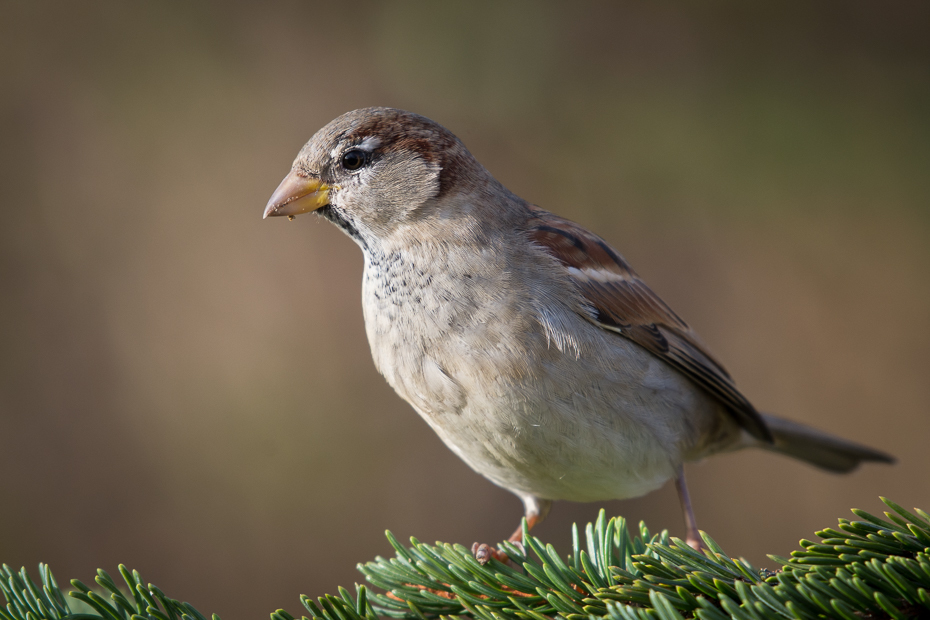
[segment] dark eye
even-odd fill
[[[366,152],[356,149],[352,149],[343,154],[341,161],[342,167],[346,170],[352,171],[357,170],[365,164],[366,160]]]

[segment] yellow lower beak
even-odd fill
[[[263,219],[272,216],[292,216],[313,211],[328,204],[330,186],[323,183],[319,179],[293,169],[282,181],[268,202],[264,210]]]

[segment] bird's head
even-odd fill
[[[301,150],[287,175],[268,202],[263,216],[292,216],[314,211],[330,220],[364,247],[367,239],[387,236],[399,226],[420,217],[435,217],[444,197],[494,181],[453,134],[440,125],[422,116],[392,108],[367,108],[346,113],[319,130]]]

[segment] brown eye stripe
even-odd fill
[[[476,163],[471,155],[457,137],[445,128],[425,117],[396,110],[385,110],[354,128],[340,139],[358,142],[370,137],[377,137],[380,144],[379,151],[387,153],[405,151],[414,153],[428,163],[438,166],[440,172],[437,199],[469,180],[468,169]]]

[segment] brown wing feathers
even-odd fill
[[[759,439],[771,442],[773,437],[758,412],[738,390],[722,365],[714,359],[687,324],[679,317],[643,282],[622,257],[600,238],[574,223],[532,206],[533,215],[529,232],[530,238],[545,249],[564,265],[586,299],[596,311],[595,323],[606,329],[617,332],[647,349],[677,369],[724,404],[746,430]]]

